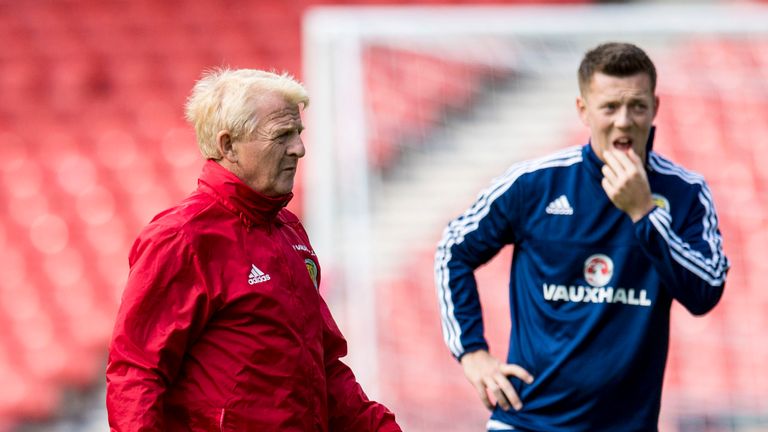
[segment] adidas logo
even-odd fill
[[[250,285],[252,285],[270,280],[270,276],[262,271],[253,264],[252,263],[252,268],[250,272],[248,281]]]
[[[565,195],[561,195],[561,196],[549,203],[545,210],[547,214],[560,215],[572,215],[574,211]]]

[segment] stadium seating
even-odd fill
[[[695,69],[702,72],[698,78],[661,82],[662,110],[659,118],[660,148],[663,153],[674,148],[681,163],[705,175],[711,188],[718,210],[726,250],[732,264],[728,285],[720,305],[704,319],[689,318],[684,312],[673,315],[673,337],[669,371],[669,378],[680,381],[667,387],[671,393],[680,392],[711,407],[717,407],[724,396],[748,400],[764,399],[768,391],[768,374],[755,366],[768,363],[767,351],[759,329],[765,328],[768,303],[761,281],[768,252],[765,241],[768,230],[768,196],[759,162],[768,159],[768,147],[760,144],[768,130],[768,100],[760,90],[767,68],[764,43],[723,40],[694,40],[680,50],[686,54],[678,57],[676,67],[681,71]],[[694,86],[707,86],[705,92]]]
[[[369,154],[374,167],[385,169],[395,163],[404,143],[418,141],[429,133],[436,125],[441,123],[445,111],[458,111],[469,108],[472,97],[482,89],[484,80],[494,75],[493,69],[465,62],[448,60],[427,54],[394,47],[371,46],[362,57],[369,107]]]
[[[127,252],[136,233],[154,214],[192,190],[202,163],[194,146],[194,137],[183,119],[183,104],[192,85],[204,69],[220,65],[285,70],[301,76],[301,15],[306,8],[321,4],[380,4],[384,1],[231,1],[224,4],[213,1],[155,1],[107,2],[95,0],[79,0],[70,2],[4,2],[0,7],[0,95],[0,226],[0,326],[6,330],[0,333],[0,431],[10,430],[21,419],[42,419],[55,414],[65,388],[83,388],[102,380],[106,347],[127,270]],[[449,93],[448,103],[462,105],[473,90],[473,73],[458,65],[415,55],[405,65],[430,68],[428,91]],[[422,127],[443,108],[426,102],[415,93],[401,113],[380,118],[396,118],[401,131]],[[390,95],[374,93],[375,110],[393,111],[404,94]],[[391,147],[399,136],[385,124],[376,122],[382,144],[375,148]],[[457,88],[446,74],[459,72],[470,81]],[[379,75],[372,73],[371,79],[403,80],[382,68]],[[293,201],[292,208],[300,213],[300,198]],[[425,1],[401,0],[397,3],[430,3]],[[390,156],[382,155],[378,163],[386,164]]]
[[[222,4],[211,0],[106,2],[97,0],[64,2],[4,2],[0,7],[0,224],[0,366],[0,432],[9,431],[20,421],[55,416],[66,388],[81,389],[102,381],[106,347],[127,270],[127,252],[136,233],[154,214],[192,190],[201,164],[191,131],[184,123],[182,107],[189,90],[204,68],[220,65],[286,70],[301,77],[300,15],[310,6],[322,4],[383,4],[378,0],[354,1],[311,0],[250,2],[242,0]],[[693,319],[675,309],[667,382],[668,394],[681,394],[712,404],[729,395],[764,400],[768,395],[768,349],[759,332],[767,326],[768,295],[761,285],[768,266],[768,170],[768,147],[756,145],[768,135],[768,105],[748,83],[768,80],[768,48],[764,43],[742,44],[706,39],[686,48],[668,75],[681,79],[661,84],[663,102],[659,125],[659,150],[708,176],[718,206],[727,250],[734,264],[722,304],[707,318]],[[442,344],[431,272],[432,245],[421,245],[414,253],[408,279],[393,280],[379,300],[384,311],[398,309],[390,333],[382,336],[383,374],[394,378],[382,381],[382,392],[395,402],[394,409],[416,418],[438,403],[460,410],[465,405],[479,406]],[[396,162],[400,141],[429,132],[431,120],[451,110],[462,109],[492,71],[400,49],[378,47],[366,52],[364,63],[372,113],[371,149],[374,163],[381,168]],[[482,297],[489,313],[489,338],[496,349],[505,349],[506,291],[508,252],[481,273]],[[472,1],[399,0],[395,3],[468,3]],[[682,71],[693,69],[703,71],[695,80]],[[701,97],[701,85],[712,91],[710,98]],[[301,212],[299,198],[291,206]]]

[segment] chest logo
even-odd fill
[[[251,285],[257,284],[263,282],[270,280],[270,276],[262,271],[253,264],[249,276],[248,283]]]
[[[572,215],[574,211],[565,195],[562,195],[557,198],[548,204],[545,210],[546,214],[559,215]]]
[[[611,279],[613,274],[614,266],[611,258],[603,254],[596,254],[587,258],[584,265],[584,276],[587,283],[594,287],[604,287]]]
[[[318,289],[318,283],[317,279],[318,273],[318,269],[316,263],[311,259],[307,258],[304,262],[307,270],[312,281],[316,289]]]
[[[315,257],[315,253],[305,245],[303,244],[295,244],[294,246],[293,244],[293,249],[297,251],[305,252]]]
[[[654,205],[655,205],[660,208],[667,211],[667,212],[671,212],[671,209],[669,201],[663,196],[659,194],[654,193],[651,195]]]

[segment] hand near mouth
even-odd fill
[[[603,178],[601,184],[608,197],[616,207],[628,214],[633,222],[637,222],[654,208],[647,176],[641,158],[632,151],[625,152],[616,150],[608,150],[603,153],[606,163],[602,168]]]

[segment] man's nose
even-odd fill
[[[304,156],[306,152],[301,136],[298,136],[294,139],[293,139],[288,147],[288,154],[300,158]]]
[[[622,107],[616,112],[616,116],[614,122],[615,126],[618,128],[625,128],[629,127],[632,123],[630,116],[629,109],[626,107]]]

